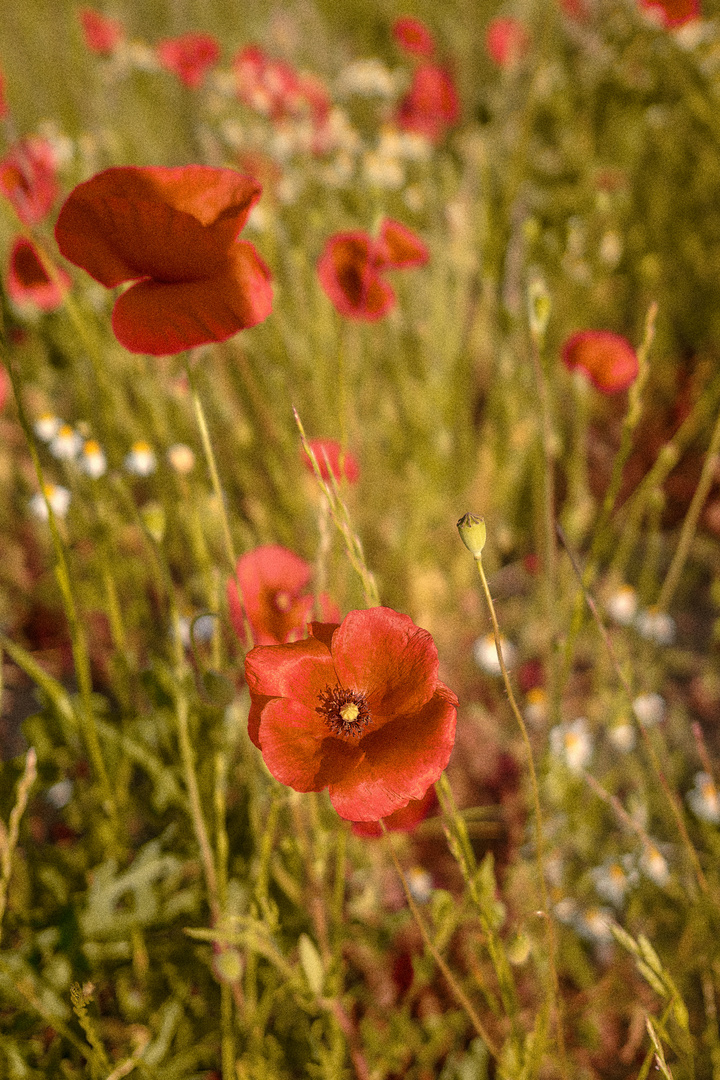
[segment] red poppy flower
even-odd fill
[[[404,16],[396,19],[393,25],[392,31],[394,39],[400,47],[410,54],[428,57],[432,56],[435,50],[435,42],[432,34],[426,25],[419,19],[409,16]]]
[[[511,17],[501,18],[492,19],[487,28],[486,35],[486,49],[492,61],[500,67],[506,67],[514,65],[527,54],[530,46],[530,39],[526,28],[520,20]]]
[[[409,91],[400,103],[397,118],[398,126],[403,130],[423,135],[431,141],[436,141],[457,121],[460,112],[457,91],[451,75],[443,68],[434,64],[422,64],[416,69]]]
[[[699,0],[639,0],[641,8],[652,12],[658,15],[665,26],[669,28],[675,28],[701,16],[701,8]]]
[[[48,214],[58,194],[54,153],[49,143],[37,136],[18,141],[0,162],[0,191],[12,204],[20,220],[27,225],[37,224]]]
[[[5,77],[2,71],[0,71],[0,119],[5,119],[10,115],[10,111],[5,94]]]
[[[638,373],[638,359],[633,347],[624,337],[608,331],[587,330],[573,334],[564,344],[562,350],[562,360],[570,370],[580,368],[595,387],[604,393],[610,394],[625,390],[633,383]]]
[[[2,364],[0,364],[0,412],[4,408],[9,396],[11,387],[10,378],[6,370]]]
[[[177,75],[187,87],[196,88],[200,86],[208,69],[218,62],[220,55],[220,48],[215,38],[205,33],[189,32],[178,37],[163,40],[156,46],[156,54],[161,65],[167,70]]]
[[[247,728],[251,739],[260,749],[268,769],[279,781],[298,791],[319,791],[328,786],[331,801],[341,817],[353,821],[378,821],[408,804],[411,799],[421,799],[446,766],[454,743],[457,696],[438,680],[438,653],[430,633],[415,626],[410,618],[386,607],[350,612],[341,624],[313,622],[309,639],[294,644],[252,649],[245,659],[245,670],[252,701]]]
[[[375,321],[383,317],[395,304],[395,293],[381,275],[383,270],[423,265],[429,257],[427,248],[409,229],[397,222],[386,220],[382,224],[378,241],[360,230],[336,234],[328,240],[318,263],[318,275],[322,287],[340,314],[350,318],[366,321]]]
[[[436,808],[438,801],[434,786],[430,785],[424,796],[419,799],[412,799],[403,807],[383,819],[387,831],[410,832],[426,818]],[[382,836],[383,831],[379,821],[371,822],[354,822],[351,827],[354,834],[361,837],[374,838]]]
[[[86,46],[92,51],[102,55],[107,55],[111,54],[124,37],[124,29],[120,21],[105,16],[90,8],[83,8],[78,11]]]
[[[245,630],[242,607],[238,595],[238,580],[245,611],[256,645],[272,645],[296,641],[305,635],[307,624],[311,617],[314,599],[306,590],[312,575],[312,567],[293,552],[279,545],[265,545],[246,553],[237,561],[236,576],[229,579],[227,585],[227,596],[232,624],[239,638],[245,641]]]
[[[229,169],[193,165],[174,168],[152,167],[116,167],[107,169],[74,188],[63,206],[54,232],[62,254],[107,287],[134,282],[117,300],[111,317],[116,338],[130,351],[159,355],[172,354],[207,343],[222,341],[266,318],[272,307],[270,272],[251,243],[236,240],[262,190],[254,181]]]
[[[308,442],[315,456],[322,477],[327,483],[332,476],[338,482],[343,476],[351,483],[357,482],[360,473],[359,466],[354,456],[348,451],[343,451],[339,442],[331,439],[315,439]],[[310,457],[303,451],[304,464],[309,471],[313,471],[313,466]]]
[[[45,311],[53,310],[62,304],[64,296],[71,286],[71,281],[65,270],[57,269],[58,280],[53,280],[46,269],[34,244],[21,236],[14,241],[10,254],[7,279],[7,291],[12,301],[19,305],[31,304]]]

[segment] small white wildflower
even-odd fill
[[[38,438],[45,442],[49,442],[55,437],[62,425],[62,421],[57,417],[50,413],[43,413],[35,422],[33,426],[34,431]]]
[[[395,92],[395,82],[392,72],[383,65],[381,61],[375,58],[357,60],[346,67],[341,71],[336,83],[336,93],[341,97],[353,95],[366,96],[392,97]]]
[[[107,470],[107,460],[105,454],[100,445],[95,439],[89,439],[84,443],[80,464],[80,469],[93,479],[97,479],[105,474]]]
[[[665,885],[669,879],[670,873],[666,859],[655,845],[646,843],[640,861],[640,868],[645,875],[656,884],[661,887]]]
[[[636,590],[631,585],[623,585],[614,592],[608,599],[606,603],[606,610],[613,620],[619,624],[625,626],[631,625],[637,613],[638,607],[638,599]]]
[[[72,797],[73,785],[70,779],[66,778],[51,786],[45,793],[45,797],[50,804],[56,809],[61,809],[67,805]]]
[[[75,459],[81,450],[83,441],[81,436],[68,424],[63,424],[57,431],[55,435],[49,443],[49,449],[51,453],[56,459],[66,461],[71,461]]]
[[[195,461],[195,455],[192,449],[188,446],[184,444],[175,444],[168,449],[167,455],[168,460],[174,470],[181,475],[186,475],[194,469]]]
[[[618,265],[622,257],[623,251],[623,246],[622,239],[617,232],[610,230],[605,233],[601,239],[599,250],[599,256],[601,260],[612,269]]]
[[[385,128],[381,133],[377,150],[380,156],[416,162],[423,162],[428,160],[432,153],[432,144],[423,136],[417,133],[407,132],[402,132],[394,128]]]
[[[591,873],[597,893],[602,899],[611,903],[616,907],[621,907],[629,890],[637,881],[638,875],[632,864],[630,857],[625,856],[620,859],[612,859],[593,869]]]
[[[694,787],[686,794],[687,801],[696,816],[702,820],[715,824],[720,823],[720,794],[711,776],[705,772],[698,772],[694,779]]]
[[[139,70],[150,72],[160,71],[160,63],[154,50],[143,42],[137,41],[132,41],[127,43],[126,48],[126,53],[127,59],[132,66]]]
[[[653,692],[639,695],[633,701],[633,711],[640,724],[644,727],[652,726],[662,721],[666,714],[666,704],[664,699],[659,693]]]
[[[426,870],[420,867],[412,867],[406,873],[406,878],[409,890],[414,899],[419,903],[426,903],[431,898],[433,887],[433,880],[431,874]]]
[[[72,495],[68,489],[60,485],[46,484],[44,491],[53,513],[57,518],[64,518],[67,513]],[[40,521],[47,521],[49,517],[46,501],[42,493],[38,492],[29,501],[30,510]]]
[[[124,464],[127,471],[132,474],[142,477],[146,477],[150,475],[155,471],[157,464],[156,456],[150,445],[145,441],[141,440],[134,443],[130,451],[126,456],[124,460]]]
[[[541,727],[547,717],[547,694],[543,687],[534,687],[527,691],[524,718],[532,727]]]
[[[675,621],[668,614],[649,608],[639,612],[635,621],[635,625],[638,632],[644,639],[653,641],[659,645],[668,646],[674,642],[676,630]]]
[[[383,155],[375,150],[366,153],[363,159],[363,169],[365,177],[368,183],[376,187],[391,190],[397,190],[402,187],[405,181],[405,171],[400,161],[395,158]]]
[[[550,746],[553,753],[557,756],[563,758],[570,771],[578,773],[586,767],[592,757],[593,745],[586,718],[581,717],[570,723],[563,723],[553,728],[550,732]]]
[[[476,664],[487,674],[499,676],[501,672],[494,636],[490,633],[477,639],[473,646],[473,654]],[[511,642],[500,636],[500,647],[506,668],[511,669],[517,661],[517,650]]]
[[[602,944],[611,942],[613,937],[611,928],[614,922],[613,913],[609,909],[602,907],[591,907],[579,913],[575,921],[575,928],[580,936],[591,941]]]
[[[570,925],[574,922],[578,912],[578,907],[576,901],[570,897],[565,897],[556,903],[554,907],[554,914],[559,921],[566,925]]]
[[[328,152],[333,149],[345,151],[352,154],[358,153],[362,145],[362,139],[358,131],[353,127],[347,114],[343,109],[333,107],[323,126],[323,137],[326,144],[325,148]]]
[[[627,722],[620,722],[609,727],[607,731],[608,737],[612,744],[620,751],[625,753],[630,751],[635,747],[636,739],[636,734],[634,726]]]

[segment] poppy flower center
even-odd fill
[[[348,690],[338,686],[332,688],[328,685],[319,695],[320,705],[316,707],[316,711],[325,717],[325,722],[333,734],[354,738],[359,738],[365,728],[372,721],[364,694],[360,691]]]
[[[278,612],[284,613],[288,612],[292,605],[292,597],[287,591],[276,591],[272,597],[272,602]]]

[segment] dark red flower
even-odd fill
[[[397,118],[398,126],[403,130],[423,135],[431,141],[435,141],[441,138],[449,127],[458,120],[460,111],[457,91],[453,80],[449,72],[436,64],[427,63],[419,65],[414,73],[412,82],[407,94],[400,103]]]
[[[9,397],[11,386],[10,378],[4,366],[0,363],[0,412],[3,409]]]
[[[5,94],[5,78],[4,73],[0,70],[0,119],[5,119],[10,115],[10,111]]]
[[[526,55],[530,46],[530,39],[525,25],[518,19],[511,17],[498,17],[489,23],[486,33],[486,46],[488,54],[494,63],[502,68],[514,65]]]
[[[426,25],[419,19],[409,16],[403,16],[396,19],[393,25],[392,31],[394,39],[400,47],[410,54],[428,57],[432,56],[435,50],[435,42],[432,34]]]
[[[27,225],[37,224],[48,214],[58,194],[54,153],[49,143],[37,136],[18,141],[0,162],[0,191],[12,204],[20,220]]]
[[[439,805],[434,787],[431,783],[422,799],[412,799],[403,807],[383,819],[384,825],[388,831],[410,832],[426,818]],[[351,829],[355,835],[368,838],[374,838],[382,836],[383,831],[379,821],[354,822]]]
[[[54,281],[46,269],[34,244],[26,238],[20,237],[14,241],[10,254],[7,278],[7,292],[12,301],[19,305],[31,304],[45,311],[53,310],[62,304],[64,296],[71,286],[70,278],[64,270],[57,269],[57,279]]]
[[[427,248],[409,229],[397,222],[385,220],[381,226],[380,237],[376,240],[360,230],[336,234],[328,240],[318,263],[318,275],[322,287],[340,314],[350,318],[366,321],[375,321],[383,317],[395,304],[395,293],[381,275],[384,270],[423,265],[429,257]]]
[[[570,370],[578,368],[584,373],[597,389],[606,394],[610,394],[625,390],[633,383],[638,373],[638,359],[633,347],[623,336],[607,331],[588,330],[575,333],[564,343],[562,350],[562,360]]]
[[[309,445],[315,456],[322,477],[326,482],[330,480],[331,476],[338,482],[343,476],[351,483],[357,482],[360,473],[359,466],[354,456],[348,451],[344,451],[338,441],[330,439],[309,440]],[[304,464],[309,471],[313,471],[313,464],[308,454],[303,451]]]
[[[177,75],[187,87],[196,88],[200,86],[209,68],[216,64],[220,57],[220,47],[215,38],[206,33],[189,32],[174,38],[165,39],[159,42],[156,48],[156,54],[161,65],[167,70]]]
[[[639,0],[640,7],[659,16],[664,26],[671,28],[678,27],[701,16],[701,6],[699,0]]]
[[[83,8],[78,11],[86,46],[92,51],[102,55],[107,55],[111,54],[124,37],[124,29],[120,21],[106,16],[90,8]]]
[[[291,644],[251,649],[246,658],[245,671],[251,697],[248,729],[251,740],[259,747],[269,771],[281,782],[298,791],[319,791],[328,786],[331,801],[341,817],[353,821],[377,821],[407,805],[411,799],[421,799],[446,767],[455,739],[457,697],[438,678],[438,653],[430,633],[415,626],[410,618],[386,607],[350,612],[341,624],[313,622],[309,639]]]
[[[236,240],[262,190],[256,182],[229,169],[193,165],[174,168],[152,167],[113,167],[74,188],[61,210],[54,234],[63,255],[107,287],[134,282],[116,301],[111,320],[117,338],[129,351],[157,355],[172,354],[207,343],[222,341],[266,318],[272,307],[270,272],[251,243]]]
[[[229,579],[227,585],[227,596],[232,624],[239,638],[244,641],[246,637],[242,607],[238,595],[238,581],[246,616],[256,645],[272,645],[292,642],[304,637],[312,612],[314,597],[306,591],[312,575],[312,567],[293,552],[279,545],[265,545],[246,553],[237,561],[236,576]]]

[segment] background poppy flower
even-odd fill
[[[572,370],[578,367],[601,392],[610,394],[625,390],[632,384],[638,373],[638,359],[633,347],[624,337],[608,331],[586,330],[574,334],[563,344],[562,357],[565,366]]]
[[[423,797],[448,763],[455,736],[457,698],[438,678],[438,653],[430,633],[417,627],[409,617],[383,607],[350,612],[341,624],[313,622],[309,639],[288,645],[253,648],[246,657],[245,672],[252,699],[247,731],[276,779],[297,791],[319,791],[328,786],[331,802],[341,817],[354,821],[376,821]]]
[[[419,19],[409,16],[403,16],[396,19],[393,25],[392,31],[394,39],[400,47],[410,54],[429,57],[433,55],[435,48],[434,38],[427,26]]]
[[[487,28],[485,41],[488,54],[493,62],[500,67],[507,67],[516,63],[526,55],[530,46],[530,39],[526,27],[520,20],[510,17],[492,19]]]
[[[0,70],[0,120],[9,117],[10,113],[9,105],[8,105],[5,92],[5,78],[4,73]]]
[[[7,292],[13,302],[19,305],[31,304],[45,311],[53,310],[62,304],[64,295],[71,288],[71,281],[67,273],[61,269],[57,270],[57,279],[53,280],[46,269],[34,244],[21,236],[14,241],[10,253],[7,280]]]
[[[134,281],[116,302],[111,320],[116,337],[129,351],[157,355],[172,354],[207,343],[223,341],[243,329],[257,324],[268,316],[273,302],[269,271],[252,244],[236,240],[262,190],[256,182],[229,169],[194,165],[174,168],[152,167],[113,167],[77,186],[63,205],[54,231],[62,254],[108,288]]]
[[[102,55],[110,55],[122,40],[124,36],[124,29],[120,21],[103,15],[91,8],[83,8],[78,12],[86,47],[92,51]]]
[[[167,70],[177,75],[187,87],[196,88],[201,84],[208,69],[218,62],[220,55],[219,43],[210,34],[190,32],[177,37],[163,40],[156,46],[156,54],[161,65]]]
[[[339,442],[331,439],[315,439],[308,442],[315,456],[323,480],[329,481],[331,476],[338,481],[344,476],[350,483],[358,482],[360,471],[359,466],[354,456],[348,451],[343,451]],[[309,471],[313,472],[312,460],[303,449],[303,460],[306,467]]]
[[[12,204],[20,220],[27,225],[34,225],[43,220],[50,210],[59,192],[56,176],[55,156],[49,143],[42,138],[34,137],[18,141],[0,162],[0,191]]]
[[[436,141],[442,137],[447,129],[458,120],[460,111],[458,97],[454,82],[448,71],[435,64],[426,63],[419,66],[414,73],[412,82],[407,94],[400,103],[397,116],[398,126],[403,130],[422,135],[432,141]]]
[[[237,560],[236,576],[229,579],[227,585],[227,596],[231,621],[240,640],[245,640],[245,630],[242,607],[238,595],[238,580],[247,617],[256,645],[271,645],[292,642],[305,635],[307,623],[311,617],[314,599],[306,590],[312,575],[312,567],[293,552],[279,545],[265,545],[248,552]]]
[[[663,24],[669,28],[675,28],[701,16],[701,8],[699,0],[639,0],[641,8],[659,15]]]
[[[385,219],[381,226],[379,239],[377,243],[377,257],[380,264],[384,267],[395,269],[415,267],[423,265],[429,260],[429,253],[426,246],[409,228],[398,222],[390,219]]]

